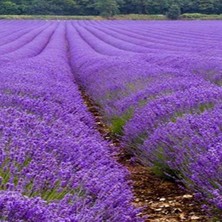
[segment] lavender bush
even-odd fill
[[[131,205],[132,197],[131,188],[127,180],[128,172],[115,161],[112,156],[116,151],[112,150],[96,131],[93,120],[82,101],[78,87],[82,88],[100,107],[105,120],[113,134],[120,134],[124,145],[129,153],[136,156],[144,165],[152,166],[155,171],[163,175],[172,176],[181,181],[214,209],[217,217],[221,217],[221,158],[221,128],[222,71],[221,62],[221,21],[215,21],[69,21],[65,22],[33,21],[0,21],[0,72],[1,78],[0,91],[0,216],[1,221],[141,221],[137,217],[137,211]]]
[[[182,180],[186,186],[191,188],[200,197],[215,209],[217,216],[221,216],[221,177],[220,173],[221,163],[220,121],[221,115],[221,69],[221,23],[217,21],[179,21],[175,22],[163,21],[142,21],[138,22],[130,21],[79,21],[69,23],[67,27],[68,31],[67,38],[71,46],[71,63],[78,82],[81,86],[100,106],[105,120],[114,134],[121,134],[124,147],[145,165],[152,166],[156,172]],[[76,42],[71,40],[75,34]]]
[[[89,221],[141,221],[137,217],[138,210],[135,210],[131,203],[133,197],[130,184],[127,179],[128,172],[114,160],[113,156],[116,151],[112,150],[96,130],[94,122],[82,100],[70,66],[69,54],[70,50],[67,40],[67,31],[68,25],[64,22],[7,21],[0,23],[1,31],[0,38],[5,39],[11,32],[11,36],[22,35],[17,40],[6,42],[0,46],[0,51],[5,53],[0,55],[0,74],[1,78],[0,87],[0,207],[0,221],[62,221],[66,222]],[[75,41],[74,35],[71,40]]]
[[[217,212],[219,209],[219,216],[221,212],[221,142],[222,136],[221,132],[222,128],[221,115],[222,115],[221,104],[213,109],[215,110],[207,111],[200,115],[187,115],[174,123],[169,123],[157,129],[150,138],[146,140],[141,149],[146,156],[143,156],[144,163],[154,167],[156,171],[170,173],[179,178],[189,187],[193,189],[202,199],[206,200],[210,203],[212,208],[216,206]]]

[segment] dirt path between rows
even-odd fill
[[[201,208],[201,203],[197,202],[192,194],[183,189],[177,184],[160,178],[153,174],[151,170],[147,167],[142,166],[138,163],[133,163],[126,155],[123,148],[121,148],[118,140],[111,138],[110,133],[106,125],[102,121],[102,117],[99,112],[99,108],[93,102],[83,91],[81,91],[84,102],[87,106],[89,111],[93,114],[97,125],[97,129],[105,140],[107,140],[110,145],[115,147],[121,151],[118,156],[116,156],[118,162],[128,169],[130,173],[130,179],[133,184],[134,201],[133,202],[134,207],[142,208],[142,212],[138,215],[144,218],[146,222],[191,222],[189,221],[198,222],[207,222],[211,221],[207,216],[205,212]]]

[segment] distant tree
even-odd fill
[[[199,9],[201,13],[204,13],[209,14],[213,13],[214,9],[214,0],[199,0]]]
[[[9,1],[2,1],[4,2],[0,2],[0,14],[6,14],[4,15],[11,14],[20,14],[20,11],[18,5],[13,2]]]
[[[136,14],[165,14],[167,10],[168,0],[129,0],[124,0],[124,3],[122,4],[120,9],[121,13],[127,14],[131,13]]]
[[[98,11],[101,16],[106,17],[110,17],[118,13],[119,11],[119,6],[116,0],[96,0],[95,4],[94,5],[95,9]]]
[[[217,14],[222,14],[222,0],[0,0],[0,14],[42,14],[75,15],[96,15],[101,14],[102,16],[109,17],[114,15],[119,12],[123,14],[169,14],[170,17],[172,13],[173,14],[172,18],[175,18],[175,16],[178,12],[185,13],[194,13]]]
[[[72,15],[76,10],[76,6],[77,8],[76,2],[73,0],[50,0],[50,11],[53,11],[53,14],[64,15]]]
[[[75,0],[76,4],[76,8],[77,10],[73,12],[78,15],[94,15],[98,14],[98,13],[94,6],[96,0]]]
[[[150,14],[166,14],[167,10],[168,12],[169,4],[169,0],[157,0],[153,1],[151,0],[151,7],[149,13]]]
[[[199,1],[195,0],[185,0],[183,1],[182,1],[180,6],[181,6],[182,13],[195,13],[199,12]]]
[[[134,12],[135,13],[142,14],[146,14],[148,13],[148,9],[150,4],[150,0],[131,0],[131,6]]]
[[[214,0],[214,13],[221,14],[222,14],[222,0]]]
[[[175,4],[174,4],[171,6],[170,7],[167,13],[167,17],[170,19],[176,20],[177,19],[178,19],[181,13],[181,11],[179,5]]]
[[[38,15],[50,14],[54,14],[49,1],[47,0],[32,0],[31,5],[30,2],[26,2],[29,4],[26,4],[24,8],[25,12],[25,14]]]

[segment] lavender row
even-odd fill
[[[196,29],[193,36],[187,36],[185,32],[179,33],[179,28],[177,25],[177,33],[173,32],[174,25],[169,22],[168,23],[171,27],[166,33],[166,28],[161,28],[166,26],[167,24],[163,22],[159,23],[154,23],[150,22],[143,26],[143,31],[139,30],[138,27],[133,27],[133,31],[128,29],[126,25],[119,28],[111,23],[103,23],[99,25],[83,25],[84,28],[89,29],[93,31],[97,37],[103,39],[103,35],[105,36],[104,41],[110,38],[110,43],[113,44],[117,40],[121,41],[121,44],[117,44],[117,46],[122,47],[129,43],[137,45],[131,49],[132,51],[142,47],[147,50],[147,53],[152,52],[152,48],[156,53],[160,49],[164,52],[170,53],[171,51],[175,54],[181,54],[181,51],[177,50],[183,50],[183,53],[191,52],[196,54],[210,52],[206,50],[205,44],[206,45],[213,50],[209,53],[218,53],[221,51],[220,47],[220,42],[218,36],[217,36],[220,32],[216,30],[215,23],[213,27],[209,24],[204,30],[203,27],[207,24],[202,22],[196,24],[193,22],[192,26]],[[190,23],[183,22],[181,26],[184,30],[189,29]],[[216,31],[216,34],[208,36],[210,31]],[[201,36],[198,38],[196,38],[195,34]],[[151,30],[146,31],[147,26]],[[128,27],[132,27],[131,22]],[[96,32],[97,29],[101,32]],[[161,31],[162,35],[159,35]]]
[[[136,216],[137,212],[131,204],[132,198],[131,188],[127,180],[128,172],[113,159],[114,152],[96,131],[94,122],[92,117],[88,112],[82,100],[69,65],[69,52],[66,37],[68,33],[64,22],[57,23],[50,26],[54,29],[53,35],[48,37],[46,46],[43,38],[38,38],[37,42],[32,42],[33,54],[38,54],[38,56],[27,58],[26,49],[22,50],[23,56],[20,60],[9,60],[1,64],[0,103],[0,153],[0,219],[6,221],[68,221],[72,222],[79,221],[140,221]],[[38,45],[45,46],[39,55]],[[73,36],[72,41],[76,41]]]
[[[208,207],[212,208],[215,212],[215,214],[221,218],[222,202],[221,194],[222,190],[221,171],[221,162],[222,158],[221,143],[222,140],[221,105],[219,105],[214,110],[208,111],[200,115],[187,115],[183,118],[180,118],[176,123],[169,123],[158,128],[145,142],[141,147],[141,151],[144,153],[142,161],[151,166],[158,172],[164,172],[174,176],[183,181],[185,185],[195,191],[197,196],[203,200],[208,202]]]
[[[31,32],[30,30],[25,34],[22,36],[18,38],[18,37],[13,41],[11,40],[10,42],[3,45],[1,45],[0,50],[1,56],[7,53],[9,53],[23,47],[28,43],[33,41],[36,37],[37,36],[48,26],[44,27],[45,26],[38,28],[34,28]]]
[[[96,25],[97,30],[93,30],[93,33],[90,33],[86,30],[92,30],[95,25],[86,26],[84,22],[82,29],[82,36],[88,39],[90,35],[94,34],[94,40],[92,36],[90,41],[87,40],[91,47],[101,54],[112,55],[115,53],[111,48],[116,48],[116,56],[120,56],[125,54],[125,59],[129,55],[134,56],[134,61],[138,56],[138,60],[142,59],[150,63],[154,66],[158,65],[167,69],[174,69],[180,67],[182,72],[184,69],[192,74],[200,74],[209,79],[209,72],[212,75],[210,80],[219,84],[220,84],[219,78],[221,78],[221,73],[219,77],[215,74],[221,69],[220,60],[220,55],[221,51],[220,42],[218,38],[213,37],[211,33],[211,40],[208,35],[210,31],[216,30],[216,36],[220,34],[217,26],[218,22],[208,24],[207,29],[203,29],[204,23],[191,24],[197,29],[198,39],[201,33],[204,37],[200,39],[202,40],[197,42],[197,39],[194,34],[189,39],[182,31],[182,36],[178,30],[178,38],[173,38],[176,34],[176,33],[172,36],[174,25],[173,23],[166,24],[162,22],[160,23],[153,23],[144,25],[144,29],[148,27],[155,30],[162,29],[162,25],[171,25],[170,29],[164,36],[165,40],[160,44],[156,43],[158,37],[156,32],[153,35],[153,30],[151,33],[143,31],[143,41],[138,41],[138,32],[136,32],[137,36],[131,37],[129,32],[120,38],[113,36],[119,35],[118,28],[113,34],[112,28],[113,24],[101,23],[98,31],[98,25]],[[145,45],[150,44],[151,39],[146,39],[147,34],[155,39],[155,47],[144,47]],[[182,22],[183,28],[189,29],[190,27],[189,23]],[[126,24],[125,27],[120,26],[120,32],[128,26]],[[128,39],[130,39],[131,43],[127,43]],[[204,47],[207,44],[209,48]],[[131,23],[129,23],[129,27],[131,27]],[[208,28],[211,30],[207,32]],[[138,53],[143,54],[139,56]],[[132,34],[136,34],[131,31]],[[136,31],[135,27],[132,26]]]
[[[149,136],[153,131],[161,125],[170,122],[176,121],[178,117],[182,117],[184,114],[191,113],[200,113],[205,111],[205,110],[213,108],[216,104],[221,103],[222,99],[222,89],[214,86],[210,87],[205,85],[201,85],[197,87],[192,86],[185,90],[180,90],[176,92],[169,95],[164,95],[149,102],[143,107],[136,110],[131,120],[129,120],[124,129],[125,131],[125,140],[133,141],[142,135],[145,136]]]
[[[52,25],[47,25],[47,27],[41,31],[36,31],[39,30],[37,29],[34,31],[37,32],[37,35],[30,39],[26,38],[22,39],[16,39],[14,43],[9,44],[9,46],[5,48],[5,54],[0,55],[0,59],[1,63],[9,63],[12,61],[38,56],[44,49],[47,45],[50,40],[50,38],[53,34],[57,26],[57,24],[50,24]],[[20,46],[17,46],[21,44],[20,41],[22,42],[26,42]],[[30,33],[27,33],[28,37],[29,37]],[[1,52],[1,48],[0,46],[0,50]],[[15,47],[12,46],[14,45]]]
[[[221,80],[221,56],[220,31],[222,25],[218,22],[132,22],[127,21],[101,22],[80,21],[68,26],[69,34],[77,37],[74,43],[68,35],[71,46],[72,65],[77,75],[77,80],[92,98],[100,105],[105,120],[114,134],[121,134],[124,147],[145,165],[150,166],[158,173],[182,180],[186,186],[194,190],[199,197],[217,210],[217,216],[221,216],[221,161],[221,120],[221,102],[222,97]]]

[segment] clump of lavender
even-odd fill
[[[222,183],[221,178],[221,162],[222,154],[221,150],[222,132],[222,123],[221,106],[217,106],[215,109],[206,112],[200,115],[188,115],[174,123],[169,123],[166,125],[158,128],[145,142],[141,148],[144,155],[143,160],[145,164],[153,167],[156,171],[164,173],[168,176],[173,176],[183,181],[183,183],[197,193],[198,197],[207,202],[209,207],[214,209],[216,215],[220,217],[221,213],[221,191],[222,193],[221,186]]]
[[[220,167],[219,160],[214,166],[213,159],[215,155],[220,156],[220,143],[219,138],[221,126],[218,126],[220,114],[218,106],[221,102],[222,97],[221,84],[221,34],[220,30],[221,24],[215,21],[207,22],[179,22],[174,23],[166,22],[125,21],[103,22],[79,21],[68,24],[68,33],[67,38],[72,46],[70,51],[72,66],[76,72],[76,79],[81,86],[101,107],[106,121],[112,130],[118,134],[124,135],[122,141],[128,152],[137,156],[144,164],[153,166],[156,172],[183,180],[185,184],[194,190],[205,200],[220,211],[220,196],[221,192]],[[77,37],[75,42],[71,40],[73,35]],[[212,175],[206,178],[205,174]],[[209,168],[210,172],[206,173]]]
[[[1,82],[0,87],[0,153],[0,210],[1,220],[16,221],[20,220],[39,221],[137,221],[136,210],[131,206],[132,194],[126,178],[127,172],[110,157],[111,152],[106,144],[96,132],[93,120],[83,104],[75,80],[101,106],[105,119],[114,133],[124,134],[123,141],[129,147],[128,151],[136,155],[144,164],[153,166],[157,172],[179,178],[218,211],[217,215],[221,214],[221,119],[221,109],[219,105],[222,97],[221,84],[221,34],[219,22],[179,22],[173,23],[166,21],[161,22],[127,21],[100,22],[84,21],[52,22],[38,21],[1,22],[0,67]]]
[[[57,221],[61,222],[96,221],[141,221],[137,217],[138,210],[135,210],[131,203],[133,197],[131,187],[126,178],[129,173],[111,157],[112,153],[97,131],[92,117],[83,103],[78,87],[74,81],[69,62],[69,52],[66,37],[67,31],[65,22],[53,22],[45,23],[39,22],[39,31],[43,34],[38,34],[37,31],[27,36],[22,36],[14,46],[1,58],[0,111],[0,220],[7,221],[42,221],[46,222]],[[35,33],[37,37],[21,49],[19,41],[26,41]],[[33,23],[28,21],[19,21],[31,32]],[[11,29],[14,23],[7,23],[6,28]]]

